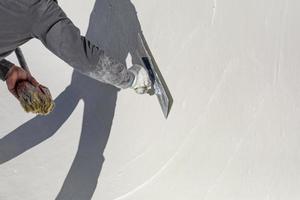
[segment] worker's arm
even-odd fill
[[[38,38],[48,49],[75,69],[80,72],[94,79],[122,88],[126,88],[131,87],[135,77],[133,73],[128,70],[126,66],[109,56],[101,49],[95,45],[85,37],[80,34],[80,30],[76,27],[59,6],[55,2],[47,0],[49,1],[40,1],[33,6],[36,6],[34,16],[33,18],[34,22],[32,29],[34,37]]]

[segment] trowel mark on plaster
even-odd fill
[[[124,164],[124,166],[120,169],[118,174],[120,175],[118,176],[121,176],[125,170],[127,168],[133,163],[144,156],[153,149],[151,148],[149,148],[147,149],[130,160]]]
[[[214,182],[208,189],[204,197],[204,200],[206,200],[213,191],[214,191],[224,178],[226,174],[227,169],[228,170],[232,163],[235,159],[240,151],[241,148],[245,141],[247,141],[247,138],[250,137],[251,132],[251,128],[254,127],[255,123],[257,120],[257,118],[264,107],[265,101],[267,94],[263,95],[261,99],[258,103],[256,107],[254,107],[253,113],[252,120],[250,120],[247,126],[246,132],[244,136],[242,136],[238,142],[236,144],[235,150],[227,160],[225,165],[222,169],[219,174],[216,178]]]
[[[201,126],[201,121],[206,120],[205,116],[209,113],[211,106],[212,103],[216,97],[218,92],[223,84],[225,82],[227,73],[230,67],[231,66],[227,66],[223,71],[222,76],[221,74],[220,80],[217,84],[210,97],[207,104],[207,108],[204,114],[199,116],[196,121],[199,122],[194,126],[193,126],[184,140],[180,145],[176,151],[155,174],[147,180],[146,181],[127,193],[116,198],[113,200],[121,200],[128,197],[132,195],[146,186],[158,177],[172,162],[177,156],[184,148],[188,142],[191,137],[195,134],[197,129]]]
[[[212,14],[211,25],[214,25],[216,13],[217,5],[217,0],[213,0],[213,7],[212,11],[213,13]]]
[[[279,47],[277,59],[276,64],[274,71],[273,85],[274,84],[275,86],[278,81],[279,76],[281,71],[281,66],[283,59],[283,53],[282,48],[283,50],[284,43],[286,36],[286,26],[288,5],[288,0],[285,0],[283,9],[282,13],[280,29],[279,42]]]
[[[195,44],[193,40],[199,36],[199,32],[203,29],[201,28],[203,27],[199,26],[195,28],[187,35],[187,36],[182,43],[178,48],[176,52],[176,53],[173,54],[170,60],[170,62],[168,66],[173,66],[176,61],[178,60],[177,58],[181,57],[183,54],[187,52],[188,45],[193,44]],[[166,68],[168,68],[167,66]]]

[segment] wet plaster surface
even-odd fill
[[[300,169],[300,102],[300,54],[300,28],[299,14],[300,2],[285,0],[250,1],[218,0],[188,1],[172,0],[157,1],[127,0],[99,0],[87,3],[69,1],[61,2],[62,7],[89,38],[100,45],[124,63],[138,63],[137,33],[143,33],[174,98],[174,103],[169,118],[165,120],[156,99],[145,96],[138,96],[130,91],[118,91],[112,87],[98,83],[78,74],[48,52],[36,41],[26,44],[24,51],[32,65],[32,71],[51,88],[60,108],[49,118],[38,118],[23,113],[15,100],[8,93],[4,84],[0,86],[1,123],[0,134],[0,200],[72,199],[139,200],[200,200],[253,199],[257,200],[276,199],[299,199]],[[49,76],[58,70],[64,73]],[[35,56],[39,51],[41,58]]]

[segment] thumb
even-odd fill
[[[16,67],[14,66],[10,68],[7,73],[5,77],[6,83],[7,83],[8,89],[14,88],[16,83],[15,84],[17,76],[16,75]]]

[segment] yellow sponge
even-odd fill
[[[33,86],[30,82],[26,81],[22,81],[17,84],[16,89],[19,98],[18,98],[22,107],[23,107],[25,111],[29,113],[29,112],[41,115],[47,115],[52,112],[55,106],[55,104],[48,88],[41,85],[38,87]]]

